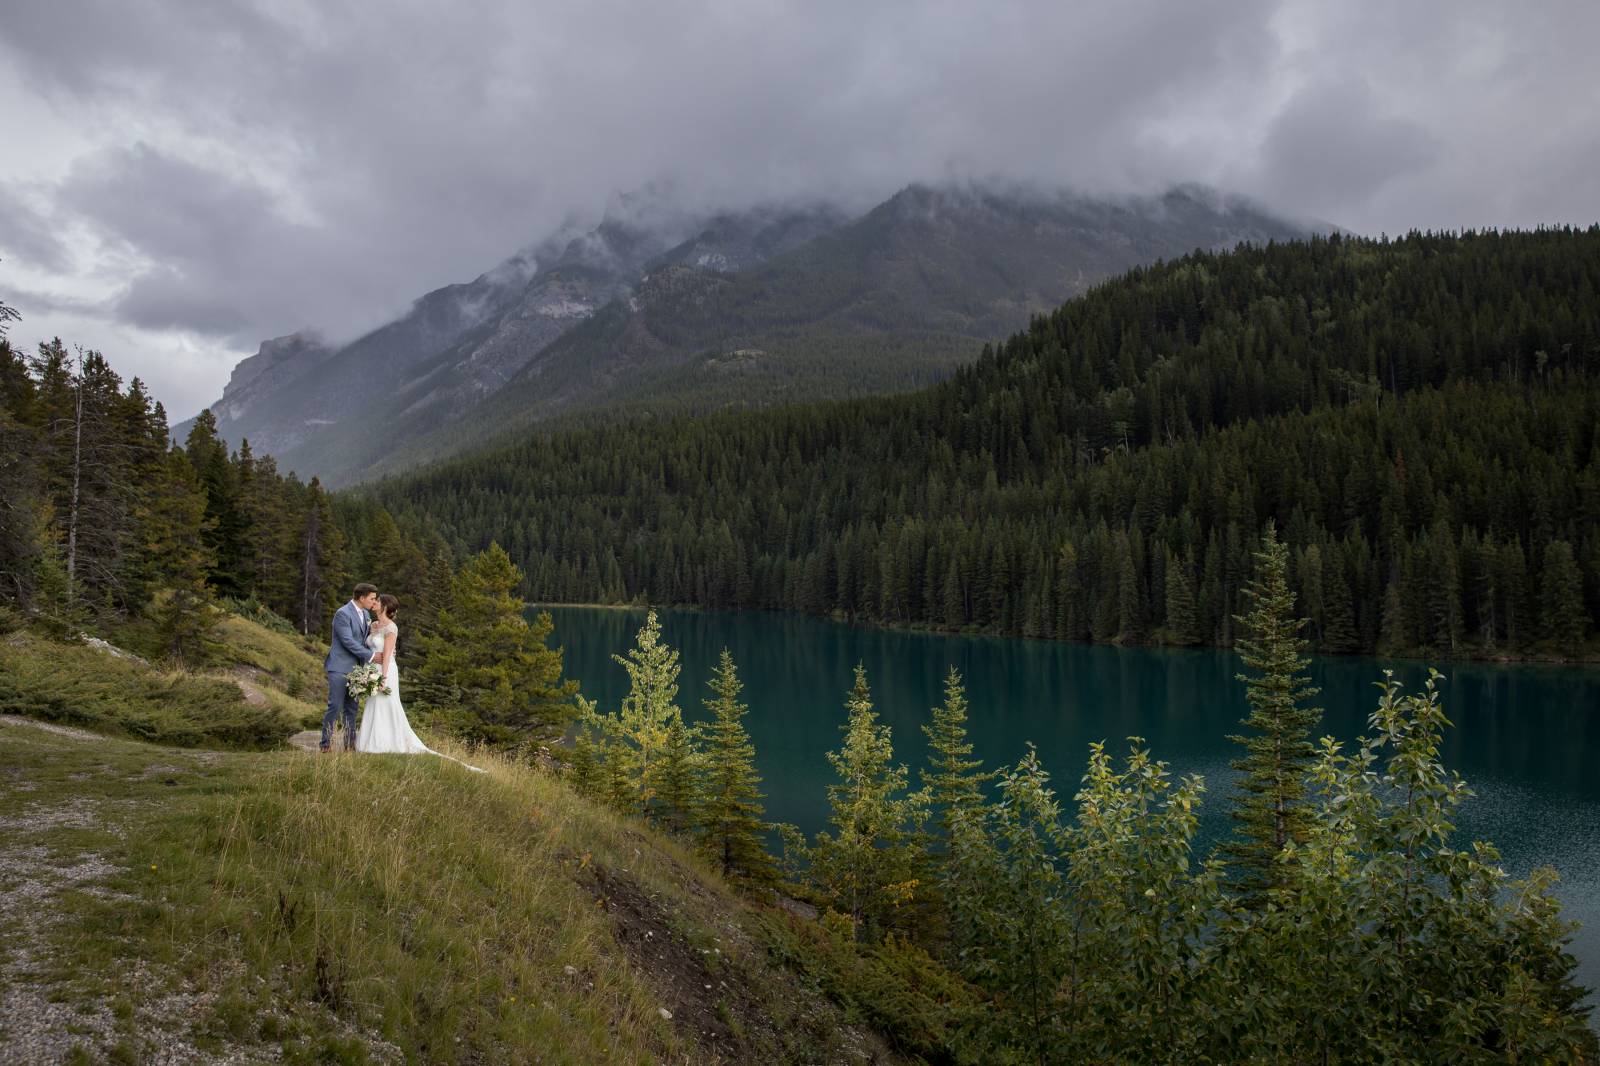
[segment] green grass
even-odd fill
[[[233,610],[219,621],[228,660],[203,673],[170,671],[20,630],[0,637],[0,712],[92,729],[104,736],[65,736],[22,723],[0,723],[0,812],[21,812],[0,832],[0,993],[13,981],[74,1012],[59,1033],[67,1060],[140,1062],[156,1047],[192,1047],[194,1056],[244,1053],[296,1062],[833,1062],[950,1059],[948,1032],[924,1029],[923,970],[912,957],[861,958],[826,932],[739,896],[680,845],[578,797],[559,779],[521,763],[441,746],[488,769],[482,776],[435,757],[315,756],[281,749],[288,733],[317,724],[321,708],[297,696],[321,676],[319,654],[289,628]],[[25,912],[3,906],[44,884],[51,890]],[[887,992],[894,1015],[869,1005]],[[0,1019],[0,1060],[8,1036]]]
[[[120,736],[185,747],[197,746],[260,749],[279,746],[288,735],[300,727],[298,720],[287,716],[284,702],[252,704],[234,681],[164,669],[117,657],[85,645],[61,643],[26,632],[15,632],[0,639],[0,714],[25,715]]]
[[[323,649],[263,608],[234,604],[227,609],[215,608],[215,659],[205,670],[185,670],[120,658],[60,636],[53,638],[38,628],[0,627],[0,712],[34,717],[124,737],[177,746],[260,750],[279,746],[291,733],[320,725],[325,684]],[[129,623],[107,632],[113,643],[148,650],[139,624]]]
[[[272,626],[252,617],[228,612],[221,615],[214,639],[223,646],[226,657],[238,664],[250,668],[254,677],[292,697],[315,703],[321,699],[326,683],[323,660],[327,648],[297,634],[285,624]]]
[[[45,972],[29,979],[52,998],[111,1018],[101,1036],[85,1026],[84,1056],[136,1062],[153,1043],[186,1042],[205,1054],[243,1047],[298,1062],[368,1061],[606,1063],[757,1061],[897,1061],[874,1033],[850,1023],[862,1015],[826,998],[828,956],[807,951],[814,932],[780,934],[790,919],[741,899],[675,844],[576,797],[561,781],[529,767],[475,754],[486,776],[431,757],[182,752],[128,741],[71,739],[20,724],[0,723],[0,797],[6,811],[88,811],[88,821],[21,830],[0,848],[43,845],[58,866],[94,856],[113,871],[91,883],[66,885],[27,916]],[[16,914],[10,929],[0,919],[0,944],[16,944],[23,928]]]

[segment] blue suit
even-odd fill
[[[328,707],[323,719],[320,745],[322,750],[329,750],[335,723],[342,714],[344,721],[344,745],[347,751],[355,747],[357,703],[355,697],[349,693],[346,681],[348,673],[357,666],[370,662],[375,654],[365,643],[370,633],[370,617],[350,600],[336,612],[333,618],[331,647],[325,663],[329,687]]]

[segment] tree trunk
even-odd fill
[[[78,360],[74,424],[73,473],[69,515],[67,561],[67,600],[70,605],[75,595],[76,553],[79,514],[82,448],[83,402],[83,362],[81,348]]]

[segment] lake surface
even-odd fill
[[[878,713],[892,727],[896,756],[916,771],[927,753],[920,727],[930,721],[950,665],[960,670],[968,687],[970,740],[988,768],[1015,762],[1032,741],[1068,811],[1092,741],[1103,740],[1118,754],[1131,734],[1140,736],[1177,774],[1204,774],[1209,792],[1201,826],[1201,855],[1229,828],[1225,809],[1237,748],[1225,739],[1246,711],[1236,654],[1212,649],[1119,648],[1002,638],[895,632],[794,615],[665,611],[660,616],[665,641],[681,653],[679,704],[691,721],[708,717],[701,702],[721,648],[729,648],[739,669],[769,817],[813,833],[826,824],[826,786],[834,779],[824,754],[840,745],[845,698],[857,662],[865,664]],[[1474,838],[1492,841],[1515,877],[1549,864],[1562,876],[1557,890],[1567,917],[1584,923],[1573,942],[1583,984],[1600,988],[1600,668],[1455,663],[1444,665],[1443,703],[1455,727],[1446,734],[1442,758],[1475,789],[1458,820],[1457,847]],[[615,710],[627,688],[626,673],[610,659],[633,645],[644,611],[550,607],[567,672],[603,710]],[[1315,659],[1310,671],[1325,713],[1320,731],[1348,742],[1364,731],[1384,666],[1411,689],[1421,689],[1426,664],[1353,657]]]

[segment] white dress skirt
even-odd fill
[[[427,748],[410,726],[402,704],[397,666],[392,656],[385,668],[385,679],[389,693],[375,693],[366,700],[355,746],[362,753],[430,754],[461,762]],[[369,646],[376,652],[382,651],[387,633],[394,632],[398,641],[398,627],[391,621],[386,627],[373,630],[368,639]],[[484,772],[479,768],[460,763],[475,772]]]

